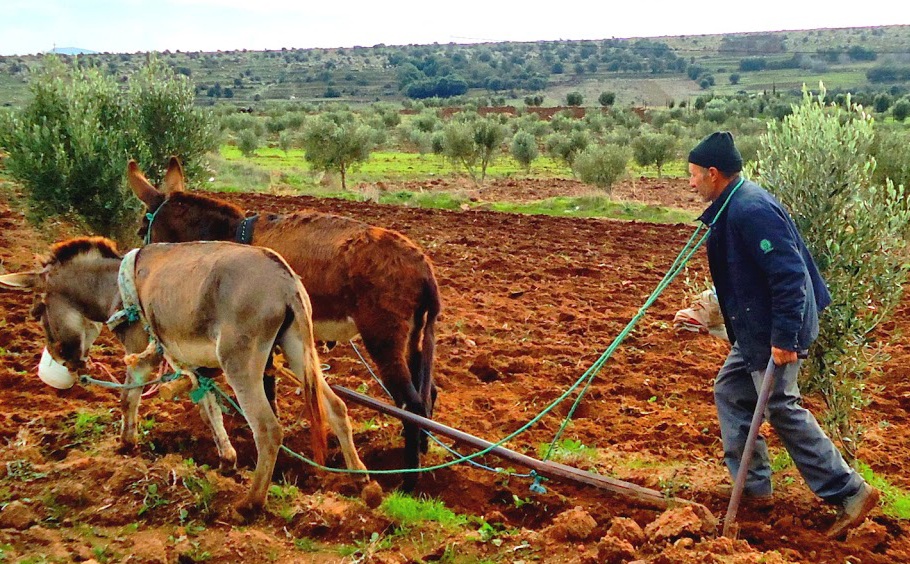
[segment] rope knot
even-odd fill
[[[545,479],[541,476],[535,471],[531,469],[529,475],[533,477],[534,481],[530,484],[529,489],[532,492],[536,494],[547,494],[547,489],[540,483]]]

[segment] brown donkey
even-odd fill
[[[160,190],[150,184],[135,161],[129,162],[127,174],[132,191],[148,208],[140,233],[148,241],[180,242],[198,240],[232,240],[270,248],[281,254],[300,277],[312,301],[315,338],[322,341],[344,341],[360,335],[395,403],[418,415],[432,417],[436,393],[431,373],[435,346],[435,323],[440,310],[439,292],[431,261],[414,243],[399,233],[347,218],[308,210],[284,216],[272,215],[248,219],[239,207],[212,197],[186,191],[183,172],[178,159],[172,157]],[[426,436],[421,436],[417,425],[405,423],[405,463],[408,468],[419,468],[419,449],[426,452]],[[405,474],[403,489],[412,489],[416,482],[416,473]]]
[[[311,305],[304,288],[285,261],[274,251],[225,242],[199,242],[195,243],[147,245],[136,252],[134,265],[124,260],[124,274],[134,280],[126,296],[135,296],[134,317],[113,329],[127,350],[127,382],[145,382],[163,356],[174,368],[191,376],[196,368],[221,368],[252,430],[258,454],[250,492],[240,504],[239,509],[259,509],[264,503],[282,439],[280,424],[268,403],[262,382],[265,365],[274,346],[280,346],[294,375],[302,382],[307,414],[311,421],[312,446],[316,460],[322,463],[326,452],[325,418],[338,438],[348,468],[366,470],[354,447],[346,407],[324,380],[316,352],[311,323]],[[74,372],[82,368],[101,324],[124,306],[117,280],[122,260],[112,241],[98,237],[73,239],[53,246],[40,271],[0,276],[0,286],[17,289],[31,289],[35,296],[33,314],[43,322],[50,356]],[[222,460],[234,463],[237,456],[225,432],[220,409],[209,391],[201,406],[204,420],[212,426]],[[122,391],[122,445],[129,448],[137,443],[137,415],[141,387]]]

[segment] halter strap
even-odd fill
[[[251,243],[255,224],[259,217],[258,214],[248,217],[241,221],[237,228],[235,235],[235,242],[247,245]]]
[[[148,219],[149,223],[146,234],[144,240],[144,244],[149,245],[152,241],[152,229],[153,223],[158,214],[164,206],[168,203],[169,199],[165,199],[154,212],[147,212],[145,215],[146,219]]]

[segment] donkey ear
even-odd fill
[[[158,207],[162,201],[163,197],[147,179],[140,169],[138,163],[134,160],[130,160],[127,169],[127,174],[128,182],[134,194],[140,200],[150,209],[154,209]]]
[[[0,287],[17,290],[26,290],[34,288],[37,284],[40,277],[38,272],[34,271],[27,272],[8,274],[0,276]]]
[[[183,169],[179,159],[175,156],[171,156],[169,162],[167,171],[165,175],[162,190],[167,195],[177,192],[181,192],[185,190],[185,179]]]

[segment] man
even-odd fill
[[[714,389],[726,464],[734,479],[741,461],[764,371],[771,357],[780,369],[768,405],[769,420],[811,490],[825,500],[840,507],[839,515],[827,535],[835,539],[863,521],[881,495],[850,467],[807,409],[802,407],[797,381],[802,355],[818,335],[818,315],[831,301],[828,290],[791,217],[771,194],[741,176],[742,159],[729,132],[715,132],[700,142],[689,154],[690,184],[710,205],[699,219],[711,228],[707,246],[709,265],[732,349],[715,380]],[[767,502],[772,496],[771,472],[766,442],[759,436],[745,485],[744,498]]]

